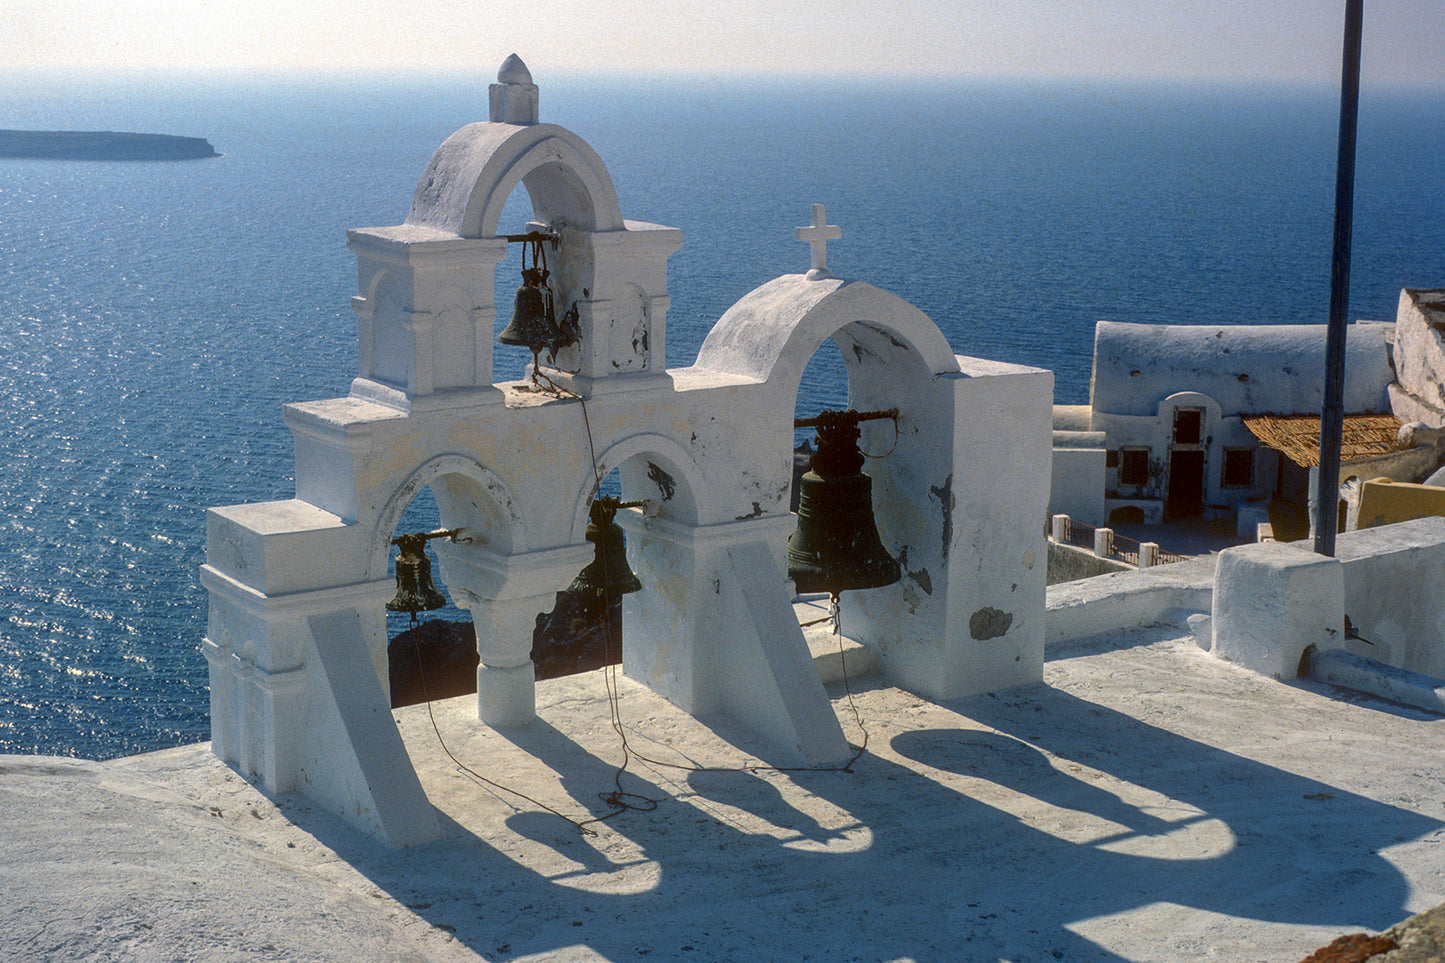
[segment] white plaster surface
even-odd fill
[[[937,704],[867,679],[852,682],[869,749],[850,772],[684,772],[634,760],[622,787],[661,800],[652,812],[625,812],[584,836],[557,817],[459,771],[443,754],[424,706],[397,711],[401,733],[448,836],[436,844],[390,851],[296,794],[270,799],[199,745],[105,763],[30,757],[0,757],[0,959],[17,962],[66,960],[561,961],[916,960],[1295,961],[1344,932],[1381,930],[1445,899],[1445,806],[1437,782],[1445,763],[1445,721],[1311,683],[1280,684],[1212,658],[1176,629],[1130,631],[1051,649],[1041,686]],[[507,736],[477,724],[470,698],[436,704],[436,723],[452,752],[484,775],[571,815],[600,814],[622,753],[600,672],[540,684],[538,726]],[[729,767],[753,757],[639,685],[621,678],[619,709],[631,748],[657,759]],[[840,686],[829,689],[851,740],[862,738]]]
[[[1344,595],[1342,566],[1337,559],[1314,554],[1309,547],[1293,543],[1265,542],[1225,549],[1218,557],[1212,610],[1213,654],[1276,679],[1294,679],[1303,653],[1312,645],[1321,651],[1344,646]]]
[[[1391,399],[1394,412],[1405,421],[1421,421],[1438,428],[1445,424],[1445,290],[1437,289],[1401,290],[1396,322],[1396,362],[1398,369],[1398,383],[1391,388]]]
[[[1047,591],[1047,626],[1046,641],[1048,648],[1113,632],[1164,623],[1184,628],[1189,614],[1206,614],[1211,611],[1216,560],[1210,555],[1182,562],[1152,568],[1121,572],[1050,586]]]
[[[1056,432],[1083,433],[1091,430],[1092,408],[1088,405],[1067,405],[1055,404],[1053,408],[1054,416],[1053,426]]]
[[[1131,571],[1134,567],[1124,562],[1101,555],[1087,549],[1050,540],[1047,546],[1048,560],[1048,586],[1118,572]]]
[[[1325,330],[1323,325],[1150,325],[1100,321],[1096,326],[1091,403],[1095,413],[1153,415],[1160,400],[1185,389],[1206,393],[1227,413],[1318,413],[1322,402]],[[1387,345],[1396,325],[1391,323],[1357,322],[1349,326],[1346,351],[1347,380],[1343,408],[1350,413],[1388,411],[1386,387],[1394,378]]]
[[[1399,668],[1445,680],[1445,518],[1432,517],[1342,534],[1337,543],[1337,554],[1344,571],[1344,611],[1351,621],[1355,637],[1345,640],[1350,651]]]
[[[1052,456],[1052,470],[1049,514],[1063,514],[1092,527],[1102,527],[1107,521],[1104,506],[1106,452],[1102,446],[1095,448],[1070,448],[1060,447],[1056,436]]]

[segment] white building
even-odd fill
[[[1273,497],[1303,501],[1308,487],[1308,464],[1297,463],[1298,451],[1287,446],[1274,447],[1260,436],[1269,424],[1292,418],[1311,420],[1316,445],[1324,385],[1325,325],[1154,325],[1100,322],[1096,330],[1090,406],[1058,406],[1055,418],[1055,508],[1071,503],[1081,506],[1080,520],[1095,524],[1231,517],[1250,505],[1262,510]],[[1347,341],[1344,411],[1356,427],[1360,417],[1390,412],[1389,387],[1394,380],[1393,323],[1358,322],[1350,326]],[[1398,425],[1392,422],[1387,432],[1391,451]]]

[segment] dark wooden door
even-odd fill
[[[1166,516],[1170,518],[1196,518],[1202,516],[1204,491],[1204,451],[1184,449],[1171,451]]]

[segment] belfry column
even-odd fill
[[[555,593],[501,600],[488,600],[472,609],[480,661],[477,671],[478,719],[492,727],[512,727],[526,724],[535,717],[535,666],[530,656],[537,617],[552,608]]]
[[[444,580],[456,606],[470,611],[475,626],[480,663],[477,671],[479,720],[494,727],[522,726],[535,718],[535,669],[530,654],[538,616],[554,607],[556,593],[567,586],[592,557],[591,544],[504,556],[476,544],[444,543],[435,545]]]

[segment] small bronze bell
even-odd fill
[[[810,459],[810,470],[801,477],[797,527],[788,544],[788,574],[800,594],[825,592],[836,598],[843,591],[882,587],[900,580],[900,565],[883,547],[872,512],[871,478],[860,470],[865,460],[858,446],[860,420],[870,417],[886,417],[897,413],[862,413],[851,411],[823,411],[817,418],[795,423],[800,427],[817,427],[817,449]]]
[[[425,541],[432,536],[420,533],[396,537],[391,543],[400,546],[400,552],[395,565],[395,575],[397,586],[397,595],[385,605],[389,611],[405,612],[415,616],[417,612],[441,609],[447,604],[446,599],[434,586],[431,574],[431,564],[425,549]]]
[[[529,348],[533,355],[532,381],[537,384],[541,351],[548,350],[552,360],[559,349],[578,340],[575,305],[564,317],[562,326],[557,323],[551,289],[547,283],[549,275],[546,265],[544,244],[549,241],[555,245],[556,237],[537,232],[525,235],[507,236],[508,240],[523,241],[523,284],[515,293],[513,318],[497,338],[500,343]],[[532,267],[526,267],[528,248],[532,253]]]
[[[589,523],[584,537],[595,545],[594,560],[582,570],[567,590],[575,594],[599,598],[608,598],[636,592],[642,588],[640,581],[628,565],[625,549],[625,534],[615,520],[616,513],[620,507],[633,507],[642,503],[624,503],[609,495],[594,499],[589,512]]]
[[[535,267],[523,270],[524,283],[516,292],[512,321],[498,337],[499,343],[530,348],[536,358],[544,348],[555,350],[565,339],[555,320],[550,291],[546,286],[547,273],[543,268]]]

